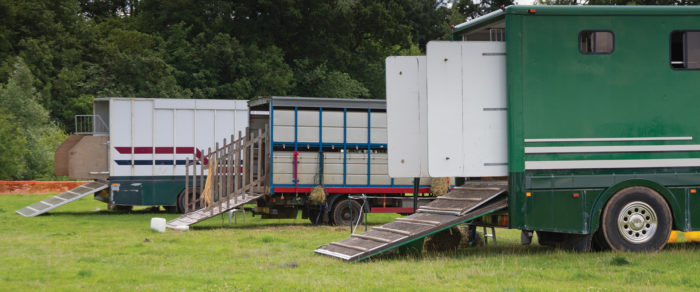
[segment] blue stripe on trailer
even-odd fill
[[[371,109],[368,109],[367,112],[368,113],[367,118],[368,123],[367,130],[367,184],[370,185],[371,183],[371,150],[370,146],[371,142]]]
[[[298,150],[298,143],[297,145],[298,139],[298,107],[294,107],[294,151],[297,152]],[[298,178],[298,172],[297,167],[299,163],[298,159],[294,159],[293,162],[294,173],[293,182],[296,183],[299,181]]]
[[[348,148],[358,147],[365,148],[369,145],[366,143],[329,143],[325,142],[320,144],[324,147],[335,146],[343,149],[346,144]],[[369,146],[372,150],[378,148],[380,149],[389,147],[387,143],[370,143]],[[282,142],[271,142],[275,146],[291,146],[296,143],[292,141]],[[297,144],[301,146],[308,145],[318,145],[318,142],[310,142],[298,141]]]
[[[413,184],[403,185],[350,185],[332,184],[328,184],[323,187],[332,188],[386,188],[390,189],[397,188],[413,188]],[[271,186],[282,187],[300,187],[298,188],[307,187],[305,188],[317,186],[314,184],[274,184]],[[419,185],[420,188],[429,188],[431,185]]]

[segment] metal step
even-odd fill
[[[104,189],[108,187],[110,183],[98,181],[94,181],[80,186],[73,189],[47,199],[31,205],[16,211],[16,213],[26,217],[31,217],[39,215],[71,202]]]
[[[348,261],[359,261],[394,249],[416,240],[424,238],[430,235],[449,228],[475,219],[484,215],[489,214],[507,207],[507,182],[501,181],[491,182],[471,182],[461,187],[454,189],[444,196],[440,197],[426,206],[420,207],[415,214],[405,217],[398,218],[393,222],[377,227],[358,235],[353,235],[347,239],[317,248],[315,252],[321,254],[338,258]]]
[[[189,226],[223,213],[254,201],[261,197],[263,195],[238,195],[237,197],[231,198],[227,204],[225,201],[215,206],[205,208],[185,214],[166,223],[166,227],[172,229],[176,229],[180,226]]]

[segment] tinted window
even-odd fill
[[[670,41],[671,43],[670,52],[671,67],[675,69],[700,69],[700,31],[675,31],[671,33]]]
[[[579,49],[581,53],[588,54],[610,54],[614,49],[614,36],[612,32],[606,31],[583,31],[579,33]]]

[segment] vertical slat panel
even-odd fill
[[[184,208],[183,213],[188,213],[189,193],[189,157],[186,157],[185,162],[185,191],[183,195],[184,197]],[[179,202],[176,202],[176,206],[177,204]],[[178,200],[180,199],[179,197]]]
[[[240,166],[241,158],[241,142],[243,138],[240,130],[238,133],[238,139],[236,140],[236,144],[234,156],[234,185],[235,190],[234,197],[234,203],[237,203],[237,199],[240,192],[240,179],[241,173],[240,169],[241,165]]]
[[[263,138],[263,134],[262,129],[258,129],[258,139],[257,160],[257,174],[256,179],[258,187],[260,184],[260,179],[262,176],[262,162],[263,158],[262,156],[263,142],[262,144]]]

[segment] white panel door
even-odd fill
[[[463,131],[462,112],[462,75],[461,42],[429,42],[427,46],[427,85],[428,107],[428,142],[429,174],[433,177],[441,177],[458,176],[463,172],[464,166],[463,148],[461,135]]]
[[[462,42],[463,88],[463,140],[465,165],[462,176],[507,176],[507,116],[506,83],[505,42]]]
[[[507,120],[505,42],[429,42],[428,47],[428,148],[429,172],[431,176],[468,176],[475,177],[507,175]]]
[[[427,106],[426,83],[426,56],[391,56],[386,59],[387,134],[388,144],[388,172],[390,177],[424,177],[428,175],[427,152]]]

